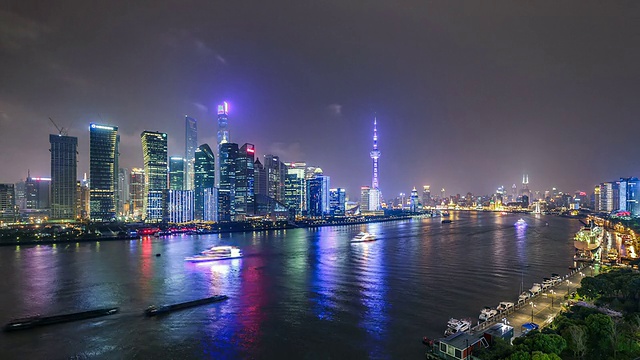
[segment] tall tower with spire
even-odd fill
[[[222,104],[218,105],[217,116],[218,123],[217,142],[217,155],[218,159],[215,172],[216,173],[215,180],[216,186],[218,185],[221,177],[220,170],[221,163],[220,154],[220,149],[221,145],[230,142],[230,137],[228,127],[228,104],[225,100]]]
[[[382,154],[378,148],[377,125],[377,118],[374,117],[373,147],[370,153],[370,156],[373,161],[373,169],[372,184],[370,192],[369,206],[369,210],[380,210],[380,196],[378,174],[378,160]]]

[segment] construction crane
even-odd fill
[[[51,122],[56,128],[61,136],[63,136],[61,135],[67,136],[68,134],[67,130],[63,127],[59,127],[50,116],[49,119]]]

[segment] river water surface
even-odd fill
[[[38,314],[48,315],[111,306],[120,306],[119,314],[96,319],[50,326],[12,333],[0,333],[0,359],[132,359],[366,359],[422,359],[425,350],[420,341],[423,336],[436,337],[442,334],[449,317],[477,317],[482,306],[517,300],[522,279],[526,288],[553,273],[565,274],[572,265],[573,245],[572,236],[581,226],[576,220],[547,216],[523,216],[529,226],[513,226],[520,216],[461,212],[451,214],[452,224],[441,224],[440,218],[416,219],[371,224],[262,232],[193,236],[41,246],[0,246],[0,325],[14,318]],[[143,311],[148,305],[173,303],[215,295],[226,294],[231,298],[223,302],[184,310],[153,318],[144,318]],[[215,245],[233,245],[243,248],[245,258],[200,264],[185,263],[183,258]],[[360,230],[379,234],[378,241],[367,243],[349,243]]]

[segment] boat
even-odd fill
[[[513,308],[514,304],[511,302],[500,302],[496,309],[498,312],[502,312],[510,309]]]
[[[376,235],[372,233],[362,232],[361,232],[355,236],[351,241],[352,242],[362,242],[375,241],[376,239]]]
[[[215,261],[232,259],[241,258],[243,255],[241,249],[237,247],[233,246],[215,246],[211,248],[200,253],[200,254],[185,258],[185,261],[194,262],[200,262]]]
[[[149,317],[174,311],[197,306],[221,301],[228,299],[228,295],[216,295],[211,297],[190,301],[169,305],[157,306],[153,305],[148,307],[145,311],[145,315]]]
[[[531,297],[530,293],[525,291],[526,292],[523,292],[519,295],[518,302],[523,302],[527,300]]]
[[[452,220],[448,219],[444,219],[440,222],[443,224],[453,223],[452,222]]]
[[[27,329],[40,326],[62,323],[75,321],[99,317],[105,316],[117,313],[119,309],[116,307],[110,307],[87,311],[51,316],[36,316],[12,320],[4,328],[5,331],[13,331]]]
[[[481,311],[481,312],[479,316],[479,320],[483,322],[483,321],[487,321],[490,318],[498,314],[498,312],[497,310],[487,306],[485,306]]]
[[[469,319],[460,319],[460,320],[453,318],[451,318],[448,322],[447,324],[447,328],[444,333],[445,337],[459,332],[466,332],[470,330],[471,328],[471,320]]]
[[[518,226],[525,226],[527,225],[526,221],[521,218],[513,225]]]
[[[603,227],[593,226],[595,227],[584,227],[580,229],[574,238],[574,246],[577,250],[588,251],[592,251],[596,249],[601,245],[604,234]]]
[[[534,283],[532,287],[529,291],[532,295],[535,295],[541,292],[542,288],[541,284],[537,283]]]

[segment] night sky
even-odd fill
[[[555,186],[564,191],[592,190],[595,183],[640,174],[640,2],[634,1],[307,1],[70,1],[1,0],[0,9],[0,182],[15,182],[25,177],[29,168],[33,176],[50,176],[48,134],[57,133],[48,116],[79,138],[79,177],[88,170],[88,122],[99,122],[119,126],[121,138],[121,167],[142,167],[140,134],[144,129],[169,133],[169,155],[184,155],[184,114],[192,115],[199,120],[199,143],[215,144],[215,105],[226,99],[230,104],[230,129],[232,142],[255,144],[258,154],[279,154],[284,161],[301,161],[320,166],[331,179],[331,187],[345,187],[353,200],[359,198],[359,185],[370,185],[373,116],[377,113],[379,134],[381,190],[386,199],[429,183],[436,194],[442,186],[450,193],[491,194],[500,184],[509,188],[528,172],[531,189],[542,190]]]

